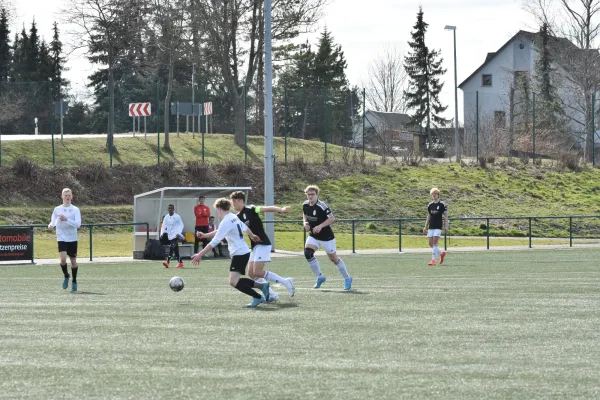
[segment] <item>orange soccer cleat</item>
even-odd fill
[[[446,252],[445,251],[441,253],[440,256],[440,266],[444,261],[444,259],[446,255]]]
[[[435,260],[431,260],[428,264],[430,266],[436,265],[436,261]]]
[[[179,262],[176,268],[183,268],[183,262]]]
[[[169,263],[165,261],[165,262],[162,263],[165,268],[169,268]]]

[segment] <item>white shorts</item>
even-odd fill
[[[440,229],[428,229],[427,236],[428,238],[433,237],[441,237],[442,230]]]
[[[270,254],[272,247],[271,245],[257,245],[252,249],[250,257],[249,262],[269,262],[271,261],[270,256]]]
[[[321,241],[316,239],[311,236],[307,236],[306,244],[316,246],[318,250],[320,248],[318,247],[323,247],[324,251],[328,254],[335,254],[336,252],[336,242],[335,238],[331,240],[327,241]]]

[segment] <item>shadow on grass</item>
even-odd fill
[[[342,290],[319,290],[319,292],[331,293],[347,295],[366,295],[370,294],[369,292],[365,292],[356,290],[348,290],[350,291]]]
[[[260,306],[255,308],[258,311],[276,311],[282,309],[296,308],[299,306],[298,303],[282,303],[277,302],[273,303],[267,303],[266,306],[275,306],[273,307],[264,307],[264,304]]]
[[[74,295],[92,295],[103,296],[107,295],[105,293],[89,292],[82,291],[78,291],[76,292],[70,292]]]

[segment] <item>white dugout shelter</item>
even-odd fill
[[[175,208],[175,213],[179,214],[184,224],[184,233],[193,233],[195,229],[195,221],[194,208],[198,203],[199,196],[205,196],[205,205],[211,209],[211,216],[215,216],[215,224],[219,225],[220,219],[213,205],[216,199],[224,197],[228,198],[233,191],[244,191],[247,199],[251,187],[164,187],[134,196],[134,222],[147,222],[149,226],[149,233],[150,239],[159,239],[161,219],[168,213],[167,206],[172,203]],[[146,234],[145,227],[141,225],[134,225],[134,258],[145,250]]]

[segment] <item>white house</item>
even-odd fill
[[[488,53],[483,63],[458,86],[463,91],[464,107],[464,122],[465,126],[464,151],[465,155],[474,155],[477,114],[476,102],[478,105],[478,117],[481,141],[483,128],[492,129],[496,131],[508,131],[511,122],[510,117],[511,103],[514,111],[515,97],[520,94],[515,92],[516,82],[527,81],[531,83],[531,79],[534,75],[535,64],[538,56],[537,48],[542,38],[541,34],[525,31],[519,31],[501,47],[493,53]],[[577,89],[565,84],[558,88],[558,95],[565,104],[564,110],[568,113],[572,121],[584,121],[586,117],[574,106],[569,108],[569,103],[582,102],[574,93]],[[549,47],[562,48],[581,52],[576,46],[567,39],[550,37]],[[574,131],[583,131],[582,124],[574,122],[570,128]],[[560,65],[552,65],[560,73],[569,74],[568,70]]]

